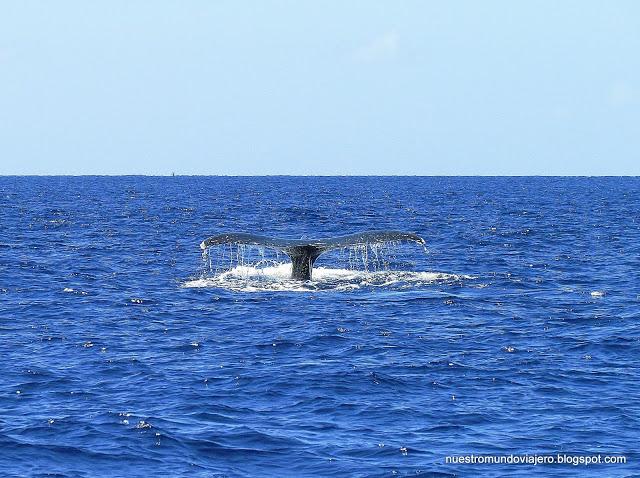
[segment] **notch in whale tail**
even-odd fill
[[[236,244],[253,245],[272,248],[283,252],[288,255],[292,263],[292,279],[299,280],[311,280],[313,265],[317,259],[322,253],[335,249],[353,246],[375,244],[390,242],[414,242],[424,246],[425,242],[421,237],[413,233],[397,231],[371,231],[339,237],[313,240],[294,240],[275,238],[244,233],[229,233],[213,236],[202,242],[200,246],[203,250],[211,246],[226,244]]]

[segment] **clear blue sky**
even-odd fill
[[[55,1],[5,0],[0,3],[0,174],[196,174],[559,174],[640,174],[640,1],[589,1],[299,1],[127,0]]]

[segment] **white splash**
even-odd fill
[[[261,268],[252,266],[240,265],[218,274],[187,281],[181,285],[186,288],[218,288],[244,292],[273,291],[303,292],[316,291],[349,291],[363,288],[396,287],[411,287],[438,282],[451,282],[474,278],[471,276],[441,273],[436,272],[388,271],[368,271],[320,267],[314,268],[311,281],[300,281],[291,279],[291,263],[284,263],[279,265]]]
[[[397,289],[404,289],[439,282],[456,282],[474,277],[436,272],[416,272],[414,258],[412,249],[403,250],[399,242],[386,242],[349,246],[322,255],[324,264],[314,266],[311,281],[291,280],[292,266],[285,254],[259,246],[226,244],[209,247],[203,250],[203,269],[199,278],[187,281],[181,285],[187,288],[215,288],[245,292],[270,291],[305,292],[314,291],[351,291],[364,288],[376,288],[385,287]]]

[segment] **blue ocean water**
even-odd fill
[[[530,476],[534,471],[549,476],[640,476],[640,325],[640,178],[379,178],[285,177],[251,178],[191,177],[2,177],[0,181],[0,476],[110,477],[115,476]],[[293,238],[340,235],[372,229],[397,229],[417,232],[427,241],[427,253],[414,245],[398,246],[390,272],[359,268],[357,258],[331,257],[310,284],[295,284],[277,274],[265,279],[221,276],[203,261],[199,245],[207,236],[221,232],[242,231]],[[627,465],[477,465],[445,463],[449,455],[504,455],[521,454],[625,455]]]

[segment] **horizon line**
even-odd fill
[[[282,177],[326,177],[343,178],[354,177],[358,178],[369,177],[382,177],[386,178],[395,177],[450,178],[454,177],[467,178],[532,178],[536,177],[543,178],[639,178],[640,174],[176,174],[173,173],[169,174],[0,174],[0,178],[21,177],[72,177],[76,178],[89,177],[139,177],[160,178],[183,177],[220,177],[237,178]]]

